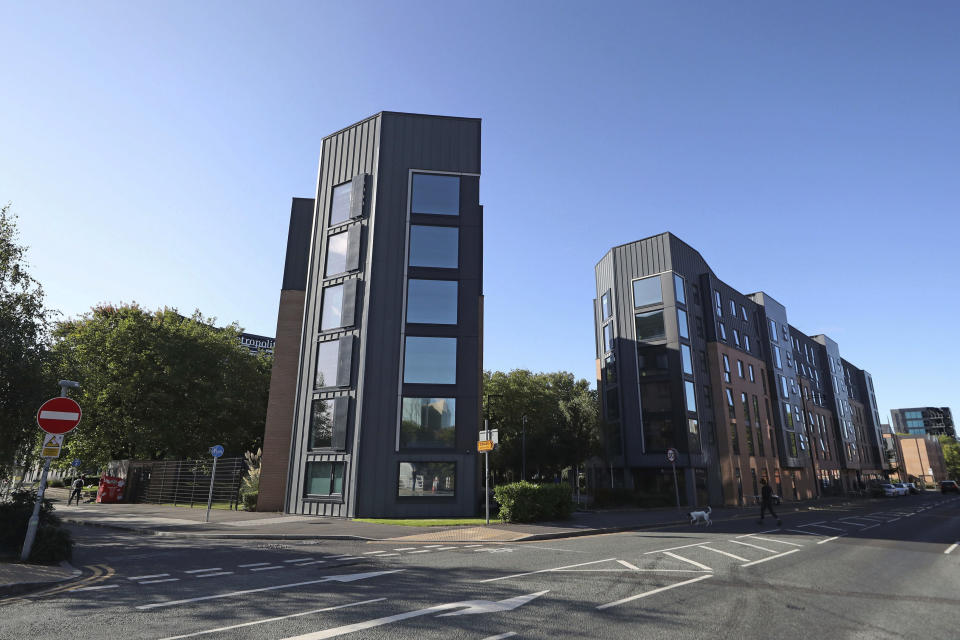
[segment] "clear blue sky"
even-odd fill
[[[612,246],[669,230],[699,249],[721,278],[742,291],[765,290],[787,306],[791,322],[812,335],[824,331],[840,343],[842,356],[873,372],[883,419],[892,406],[960,405],[953,375],[960,358],[957,237],[960,196],[960,4],[953,2],[654,3],[462,2],[138,2],[57,3],[0,1],[0,201],[13,201],[34,274],[45,285],[48,305],[74,317],[100,301],[195,309],[260,334],[274,335],[291,196],[313,196],[321,137],[382,109],[483,117],[482,202],[485,206],[486,367],[570,371],[592,380],[594,375],[592,307],[594,263]]]

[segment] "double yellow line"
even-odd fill
[[[115,570],[107,565],[99,564],[97,565],[88,565],[82,568],[90,571],[92,575],[77,579],[41,592],[26,594],[19,596],[14,596],[0,600],[0,604],[10,603],[19,600],[25,600],[33,598],[45,597],[60,594],[91,586],[98,583],[103,582],[111,578],[115,575]]]

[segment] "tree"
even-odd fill
[[[955,438],[942,434],[939,438],[942,446],[947,472],[950,478],[956,480],[960,480],[960,445]]]
[[[484,372],[484,411],[492,426],[498,428],[500,444],[492,456],[491,463],[495,471],[520,479],[523,465],[523,417],[526,416],[526,466],[528,479],[538,474],[542,478],[549,478],[565,469],[582,463],[597,450],[598,436],[598,409],[596,393],[586,380],[575,380],[573,374],[567,372],[539,373],[519,369],[508,372]]]
[[[10,210],[11,204],[0,207],[0,434],[0,483],[10,480],[15,467],[24,462],[38,431],[35,421],[35,413],[42,401],[56,394],[56,386],[46,379],[44,369],[49,343],[49,321],[51,313],[44,309],[42,286],[28,274],[24,257],[27,248],[17,243],[16,217]]]
[[[271,364],[269,356],[252,356],[238,341],[240,329],[235,324],[220,329],[198,311],[191,317],[184,317],[173,309],[151,312],[134,305],[100,305],[80,318],[57,323],[51,359],[59,375],[79,381],[82,387],[73,395],[85,411],[80,426],[67,438],[60,465],[75,457],[95,466],[117,459],[174,459],[206,456],[208,447],[221,443],[229,455],[239,455],[262,446]]]

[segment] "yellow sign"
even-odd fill
[[[44,439],[41,456],[45,458],[58,458],[60,454],[63,440],[63,434],[45,434]]]
[[[478,441],[477,448],[479,452],[485,452],[492,451],[494,447],[494,442],[491,440],[482,440]]]

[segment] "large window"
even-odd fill
[[[409,266],[445,268],[459,268],[458,248],[459,230],[454,227],[412,225],[410,229],[410,249]]]
[[[727,383],[731,382],[730,368],[729,357],[725,354],[721,354],[722,358],[722,362],[724,375],[724,379]]]
[[[456,462],[424,462],[406,461],[399,463],[398,482],[398,497],[455,497]]]
[[[613,350],[613,330],[612,323],[607,323],[603,328],[603,338],[604,350],[608,352]]]
[[[459,215],[460,191],[460,178],[456,176],[429,174],[413,174],[412,213]]]
[[[331,341],[320,342],[318,346],[317,356],[316,379],[316,387],[320,388],[337,386],[339,351],[339,340],[329,340]]]
[[[656,340],[665,338],[665,331],[663,313],[663,309],[635,314],[636,340],[640,341]]]
[[[685,339],[689,339],[689,328],[687,319],[687,315],[685,311],[681,309],[677,309],[678,320],[678,324],[679,336]]]
[[[677,274],[674,274],[675,293],[676,297],[676,302],[682,304],[686,304],[685,296],[684,283],[683,278]]]
[[[617,384],[617,372],[615,355],[611,353],[605,359],[606,382],[609,384]]]
[[[310,449],[324,448],[328,448],[332,446],[333,429],[333,403],[331,400],[315,399],[312,403],[310,423]]]
[[[455,426],[456,400],[452,398],[418,398],[404,397],[402,400],[400,442],[400,448],[453,448],[455,444]]]
[[[334,187],[331,200],[330,225],[335,225],[350,219],[351,199],[351,190],[352,186],[351,182],[348,182]]]
[[[343,491],[344,462],[307,461],[305,493],[308,497],[317,496],[341,495]]]
[[[662,293],[661,280],[660,276],[654,276],[633,281],[634,307],[638,308],[656,304],[661,304],[663,300]]]
[[[695,413],[697,411],[696,404],[696,396],[694,383],[689,381],[684,381],[686,404],[687,411]]]
[[[346,259],[348,244],[348,232],[342,232],[330,236],[327,243],[326,266],[325,275],[329,277],[346,271]]]
[[[689,346],[685,344],[680,344],[682,366],[684,374],[693,375],[692,359],[691,350]]]
[[[343,293],[344,287],[342,284],[334,286],[323,288],[321,324],[321,330],[328,330],[338,328],[342,326],[342,313]]]
[[[602,319],[606,319],[612,316],[611,294],[610,291],[608,291],[602,295],[601,299]]]
[[[457,342],[456,338],[427,337],[406,336],[405,345],[404,368],[404,383],[442,384],[456,384],[456,356]]]
[[[451,324],[457,324],[457,302],[458,282],[446,280],[432,280],[410,279],[408,283],[407,312],[406,320],[410,323]]]

